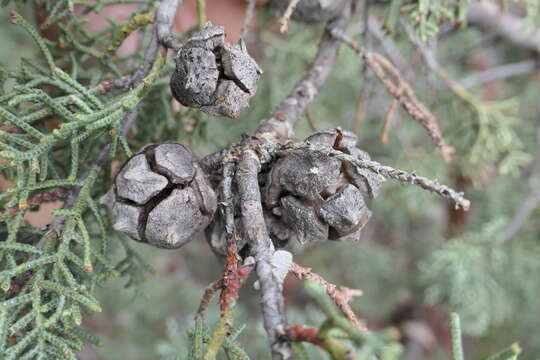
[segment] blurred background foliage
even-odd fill
[[[468,88],[470,103],[455,95],[437,75],[427,67],[399,23],[393,36],[382,40],[392,42],[405,62],[403,72],[420,99],[437,115],[447,142],[456,149],[453,162],[446,165],[423,129],[401,110],[397,111],[391,125],[387,145],[378,140],[391,98],[353,52],[343,48],[330,78],[308,112],[318,129],[339,126],[356,131],[360,146],[378,162],[433,178],[463,191],[473,201],[469,213],[454,210],[450,204],[420,189],[387,182],[379,198],[371,204],[373,216],[359,243],[326,243],[315,247],[290,245],[298,263],[312,268],[333,283],[364,290],[364,296],[355,300],[352,306],[372,330],[394,327],[400,332],[404,351],[401,359],[448,359],[450,355],[449,312],[454,311],[461,315],[467,359],[481,359],[518,340],[524,350],[519,359],[537,359],[540,352],[539,328],[540,256],[538,209],[533,210],[511,237],[502,237],[515,215],[538,186],[539,85],[538,73],[532,72]],[[133,242],[128,245],[152,266],[155,272],[125,266],[125,277],[110,279],[96,290],[103,312],[85,316],[82,327],[102,338],[102,346],[89,346],[78,355],[82,359],[182,359],[187,356],[188,336],[204,288],[219,275],[222,267],[202,238],[176,251],[159,250]],[[248,46],[264,71],[256,96],[238,120],[212,118],[194,110],[173,108],[166,84],[172,66],[169,60],[161,83],[148,94],[128,142],[134,150],[149,142],[172,140],[186,142],[200,156],[227,146],[255,128],[287,94],[303,74],[315,54],[322,27],[293,24],[284,36],[275,32],[275,14],[265,7],[258,7],[256,25],[247,38]],[[538,57],[536,53],[509,44],[476,27],[440,25],[439,19],[430,19],[414,28],[434,51],[439,62],[456,83],[482,70]],[[15,2],[0,11],[0,66],[13,71],[24,56],[40,61],[36,46],[20,27],[9,24],[9,10],[15,8],[28,20],[35,18],[32,4]],[[236,323],[248,326],[238,337],[253,360],[267,357],[267,342],[260,318],[257,294],[249,281],[240,296]],[[325,317],[299,281],[287,278],[285,289],[290,322],[319,326]],[[536,24],[536,0],[506,5]],[[113,265],[124,258],[119,234],[109,234]],[[382,20],[390,4],[383,2],[370,6],[370,15]],[[368,48],[385,53],[379,38],[368,32]],[[89,86],[99,81],[81,68],[78,80]],[[361,18],[349,29],[359,40],[363,40]],[[306,120],[297,127],[299,139],[312,132]],[[311,359],[325,359],[327,355],[308,344]],[[216,306],[211,307],[207,323],[217,321]],[[68,50],[63,60],[66,71],[70,70]],[[410,8],[411,18],[419,9]]]

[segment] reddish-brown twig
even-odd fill
[[[332,337],[329,331],[333,328],[331,320],[327,320],[319,329],[303,325],[285,325],[282,330],[278,335],[279,338],[290,342],[308,342],[318,346],[328,352],[331,358],[337,360],[351,360],[355,358],[355,352],[340,339]]]
[[[346,44],[360,56],[367,64],[387,90],[390,95],[400,104],[402,108],[424,127],[433,141],[441,150],[443,158],[445,162],[450,162],[454,150],[451,146],[447,145],[444,139],[436,117],[419,101],[410,85],[404,78],[401,73],[390,61],[380,54],[373,52],[368,52],[352,39],[339,29],[333,29],[331,32],[332,36]]]
[[[209,304],[215,293],[215,292],[223,287],[223,283],[222,278],[218,280],[213,282],[207,286],[204,293],[199,306],[196,317],[200,316],[204,317],[208,308]]]
[[[354,313],[349,304],[353,297],[363,295],[363,291],[356,289],[352,289],[342,286],[338,288],[337,286],[327,281],[319,275],[313,272],[311,268],[303,267],[293,262],[290,267],[290,271],[298,278],[301,280],[313,280],[325,287],[327,293],[333,300],[344,316],[350,321],[353,326],[362,331],[367,331],[366,327],[362,325]]]
[[[224,267],[222,279],[223,285],[222,291],[220,297],[221,314],[228,312],[232,303],[236,301],[242,282],[237,272],[239,259],[237,245],[237,238],[234,217],[234,206],[232,194],[232,183],[235,172],[235,162],[225,160],[223,168],[222,195],[222,203],[224,208],[225,224],[227,246],[226,263]]]
[[[223,313],[230,310],[230,305],[238,298],[238,294],[240,289],[254,267],[253,264],[246,264],[246,265],[239,267],[232,273],[227,273],[227,282],[224,277],[209,284],[205,290],[200,302],[196,317],[200,316],[204,317],[208,309],[209,304],[217,290],[222,290],[220,297],[221,313]],[[229,264],[224,267],[229,267]]]
[[[224,267],[222,280],[223,286],[220,296],[221,313],[225,313],[230,309],[230,305],[237,299],[240,288],[240,280],[237,275],[238,263],[238,257],[236,245],[236,237],[233,237],[229,242],[227,250],[226,263]]]
[[[223,313],[229,311],[232,304],[237,300],[239,296],[239,292],[245,281],[248,277],[254,267],[253,265],[245,265],[247,266],[238,267],[234,273],[230,273],[223,277],[223,289],[220,298],[221,312]]]
[[[388,138],[388,134],[390,126],[390,123],[397,108],[399,104],[399,102],[395,99],[393,99],[389,107],[385,116],[383,127],[383,128],[380,135],[380,140],[383,144],[387,144],[389,139]],[[401,87],[399,90],[401,97],[401,94],[403,90]]]
[[[289,341],[296,342],[307,342],[319,345],[320,341],[318,337],[319,329],[303,325],[285,325],[282,332],[279,336]]]
[[[396,110],[399,103],[394,99],[391,103],[388,109],[384,120],[383,127],[380,134],[380,139],[381,143],[386,144],[389,142],[388,134],[390,127],[390,123]]]

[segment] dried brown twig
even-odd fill
[[[217,291],[223,288],[223,281],[224,280],[220,279],[215,281],[208,285],[201,299],[197,313],[196,317],[199,316],[204,317],[208,308],[209,304],[215,293]]]
[[[292,273],[301,280],[312,280],[320,284],[325,288],[327,293],[333,300],[342,313],[351,323],[356,328],[361,331],[367,331],[367,328],[361,324],[359,320],[354,313],[349,304],[353,297],[363,295],[362,291],[357,289],[353,289],[343,286],[339,287],[327,281],[319,275],[313,272],[311,268],[303,267],[293,262],[290,267],[290,272]]]
[[[312,327],[301,325],[288,325],[284,327],[282,334],[279,335],[284,338],[285,338],[289,341],[296,342],[309,342],[315,344],[319,344],[320,341],[318,337],[319,329]]]
[[[367,64],[387,90],[401,106],[401,107],[423,126],[436,145],[441,149],[442,155],[445,162],[450,162],[454,149],[446,144],[437,120],[435,116],[419,101],[410,85],[404,78],[399,70],[387,59],[378,53],[365,51],[361,46],[348,36],[340,29],[333,29],[330,34],[347,45],[366,61]]]
[[[239,296],[239,291],[253,268],[253,263],[247,260],[244,265],[240,267],[237,266],[238,260],[238,255],[234,250],[234,246],[230,246],[231,251],[229,253],[222,278],[213,282],[206,288],[198,308],[195,318],[204,317],[208,308],[210,302],[215,293],[221,289],[220,302],[220,318],[218,323],[212,333],[205,351],[204,359],[214,359],[222,345],[233,324],[234,305]]]
[[[399,105],[399,103],[395,98],[391,103],[386,113],[383,125],[383,128],[380,135],[380,140],[383,144],[387,144],[389,140],[388,138],[388,134],[390,127],[390,123],[393,117],[395,112]],[[400,87],[399,91],[400,95],[403,89],[401,88]]]

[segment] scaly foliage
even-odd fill
[[[74,358],[92,336],[76,328],[82,321],[81,311],[100,312],[101,308],[93,293],[106,277],[118,276],[118,272],[108,259],[108,222],[94,201],[94,187],[101,170],[99,163],[85,169],[81,164],[91,164],[96,155],[95,147],[106,142],[111,144],[107,157],[115,158],[119,146],[128,157],[131,152],[121,128],[122,119],[150,90],[158,78],[165,58],[159,57],[151,71],[140,86],[117,96],[100,96],[99,86],[89,89],[81,84],[76,77],[68,74],[56,66],[46,41],[18,13],[12,13],[13,22],[25,28],[39,46],[47,66],[25,59],[17,71],[8,75],[17,83],[0,98],[0,114],[3,120],[3,129],[0,134],[0,157],[4,159],[2,169],[14,173],[17,183],[0,197],[5,209],[16,209],[1,214],[8,237],[0,246],[1,269],[0,276],[2,301],[0,305],[4,329],[0,343],[5,359],[17,359]],[[39,191],[59,188],[69,189],[76,195],[69,198],[65,207],[55,211],[56,219],[50,230],[40,236],[23,221],[28,199]],[[57,126],[51,133],[46,130],[46,121],[57,121]],[[97,226],[99,236],[91,236],[88,227],[90,223]],[[127,247],[129,264],[138,260]],[[125,273],[130,265],[119,263],[119,271]],[[68,148],[68,155],[58,150]]]

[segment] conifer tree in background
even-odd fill
[[[536,359],[539,352],[540,249],[538,224],[540,153],[538,54],[540,43],[538,1],[340,0],[196,1],[166,0],[3,0],[0,27],[0,359],[389,359]],[[229,30],[207,23],[207,16],[225,4],[225,11],[245,11],[237,24],[241,40],[235,43],[223,33]],[[177,33],[172,23],[193,5],[199,22],[185,32]],[[40,226],[28,217],[53,202],[59,205],[47,225]],[[99,31],[89,25],[98,18],[107,22]],[[128,41],[136,45],[130,53],[119,48]],[[109,17],[114,7],[123,17]]]

